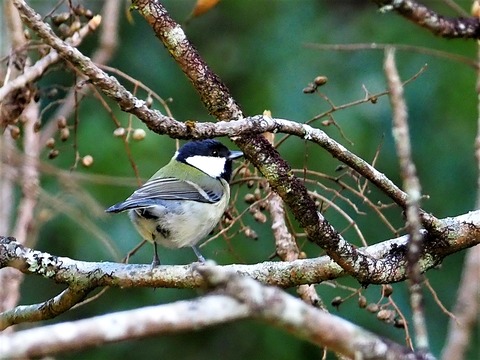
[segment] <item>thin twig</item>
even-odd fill
[[[400,51],[403,51],[411,53],[417,53],[458,62],[466,65],[474,69],[480,68],[477,62],[468,57],[444,51],[420,46],[406,44],[384,43],[363,43],[341,44],[324,44],[308,43],[304,46],[314,49],[336,51],[347,51],[376,50],[384,51],[388,48],[394,48]]]
[[[56,51],[51,51],[33,65],[25,68],[24,72],[16,78],[4,84],[0,89],[0,102],[10,93],[15,90],[26,86],[27,84],[35,81],[42,77],[49,67],[61,60],[61,58]],[[73,46],[77,46],[80,45],[84,38],[93,31],[100,25],[101,19],[99,16],[95,16],[89,22],[68,38],[65,41]]]
[[[474,328],[479,324],[480,300],[480,283],[479,279],[480,269],[480,246],[468,250],[465,260],[462,275],[458,289],[453,312],[455,317],[450,319],[447,338],[441,357],[442,360],[459,359],[463,359],[471,343],[471,338],[474,333]]]
[[[434,300],[442,311],[449,317],[453,320],[458,324],[458,321],[453,313],[449,311],[448,310],[443,304],[434,288],[430,283],[428,279],[425,277],[424,283],[425,287],[429,290]]]
[[[400,164],[400,168],[405,190],[408,195],[406,212],[409,237],[407,252],[407,270],[409,279],[410,301],[413,317],[413,323],[416,336],[416,342],[418,350],[429,353],[429,344],[424,311],[423,306],[423,297],[421,285],[423,278],[420,268],[419,260],[420,260],[423,244],[423,236],[421,232],[420,210],[419,203],[421,199],[421,190],[419,181],[416,173],[416,169],[412,159],[408,125],[407,119],[408,115],[403,93],[403,87],[396,66],[394,56],[394,49],[387,49],[386,51],[384,67],[390,93],[390,97],[393,114],[393,126],[392,130],[395,143]]]
[[[106,0],[102,9],[101,17],[103,21],[102,27],[100,27],[100,34],[99,43],[97,48],[92,56],[92,62],[99,64],[104,64],[108,63],[115,53],[118,46],[118,26],[120,14],[121,12],[122,2],[115,0]],[[78,83],[71,87],[64,99],[61,106],[57,109],[52,117],[54,120],[61,117],[68,118],[72,113],[75,107],[74,95],[77,90],[76,87],[79,83],[85,80],[85,78],[81,77]],[[42,130],[42,142],[51,137],[56,129],[55,121],[50,121],[46,127]]]

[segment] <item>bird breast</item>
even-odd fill
[[[180,248],[195,245],[209,234],[217,224],[226,210],[228,205],[229,196],[223,198],[216,203],[212,204],[193,201],[177,201],[167,200],[159,201],[156,205],[144,208],[131,210],[129,212],[129,216],[140,234],[148,241],[155,242],[169,248]]]

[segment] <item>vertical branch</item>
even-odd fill
[[[284,261],[293,261],[300,258],[300,251],[294,237],[290,232],[286,224],[286,215],[284,203],[281,197],[276,193],[271,191],[268,198],[267,208],[271,216],[272,222],[271,228],[275,240],[276,250],[276,254]],[[297,292],[303,300],[307,303],[320,308],[325,309],[323,302],[316,292],[315,285],[311,284],[309,285],[299,285],[297,288]],[[264,135],[273,147],[275,138],[275,134],[271,133],[265,133]],[[272,112],[265,110],[263,115],[270,117]]]
[[[480,246],[477,245],[467,251],[463,271],[454,309],[453,310],[455,318],[450,319],[447,340],[440,359],[446,360],[453,359],[464,359],[469,345],[473,329],[478,320],[480,297],[480,283],[479,279],[480,269]]]
[[[14,149],[15,144],[8,130],[4,132],[4,128],[0,126],[0,146],[0,222],[0,230],[4,234],[10,233],[12,217],[15,202],[14,199],[14,188],[15,184],[14,179],[17,175],[16,170],[10,163],[10,155]],[[2,269],[0,272],[0,312],[15,307],[20,296],[19,289],[24,276],[21,273],[12,269]],[[6,41],[10,49],[0,49],[8,51],[12,54],[14,49],[19,48],[25,44],[25,38],[23,34],[23,28],[18,11],[16,10],[11,1],[7,1],[2,5],[4,10],[3,19],[6,23],[7,31]],[[10,100],[0,103],[0,124],[5,125],[11,121],[16,121],[17,119],[12,118],[7,121],[7,110],[1,108],[12,101]],[[10,60],[3,82],[10,80],[21,72],[14,67]]]
[[[418,350],[428,352],[429,345],[423,306],[423,297],[421,285],[423,278],[421,273],[419,261],[422,249],[422,240],[419,202],[421,198],[421,190],[418,178],[416,174],[416,169],[411,156],[411,147],[409,135],[407,107],[404,98],[403,87],[396,66],[394,56],[394,49],[388,48],[386,54],[384,68],[390,93],[390,98],[393,114],[393,127],[392,131],[400,164],[400,169],[404,185],[404,189],[408,196],[406,212],[407,222],[407,227],[409,234],[409,239],[407,249],[407,271],[409,279],[410,303],[412,308],[414,329],[416,334],[416,343]]]
[[[464,266],[455,304],[453,311],[455,318],[450,319],[448,334],[447,339],[442,355],[442,359],[463,358],[467,350],[473,328],[478,320],[480,297],[480,283],[479,279],[480,269],[480,247],[477,246],[467,250]],[[480,71],[477,66],[477,81],[476,85],[477,97],[477,133],[475,141],[475,155],[477,162],[477,180],[476,209],[480,209]],[[474,0],[472,7],[472,15],[477,18],[480,18],[480,0]],[[480,42],[477,42],[477,63],[480,63]]]
[[[40,133],[35,131],[34,127],[39,115],[39,111],[38,104],[32,101],[23,112],[22,116],[25,120],[24,125],[23,142],[24,158],[20,172],[19,181],[21,185],[22,193],[22,197],[19,204],[14,229],[12,234],[21,244],[26,244],[28,240],[35,238],[36,230],[34,219],[34,212],[37,202],[39,178],[38,162],[41,148],[39,139]]]
[[[285,211],[283,202],[279,195],[273,192],[270,193],[268,200],[268,207],[272,220],[272,230],[275,240],[277,255],[284,261],[289,261],[298,260],[300,252],[295,240],[289,231],[285,223]],[[297,292],[304,301],[314,306],[324,308],[323,303],[316,291],[314,285],[298,285]]]
[[[477,172],[478,170],[477,179],[477,186],[476,203],[475,205],[478,210],[480,207],[480,68],[477,67],[477,80],[476,84],[477,100],[478,100],[477,107],[477,134],[475,140],[475,155],[477,162]],[[473,15],[478,18],[480,18],[480,0],[474,0],[472,8]],[[480,40],[477,43],[477,64],[480,64]]]
[[[14,206],[15,203],[13,194],[14,186],[14,179],[17,171],[10,164],[11,158],[11,154],[14,149],[14,142],[7,130],[2,134],[0,134],[0,204],[2,204],[0,207],[0,234],[6,234],[10,233],[10,229]]]

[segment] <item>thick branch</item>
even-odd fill
[[[58,257],[24,247],[12,238],[0,237],[0,268],[13,267],[27,274],[35,274],[50,278],[57,282],[75,286],[81,285],[130,287],[154,287],[193,288],[203,286],[201,278],[192,274],[190,265],[159,266],[152,270],[150,265],[76,261],[65,257]],[[327,256],[317,258],[296,260],[288,262],[267,262],[249,265],[236,264],[223,266],[249,276],[263,283],[283,287],[290,287],[303,284],[317,283],[347,275],[344,271]],[[423,230],[425,245],[421,254],[420,262],[422,273],[438,265],[447,256],[480,243],[480,210],[463,215],[439,220],[440,225],[433,235]],[[369,284],[382,284],[402,281],[406,279],[406,253],[407,235],[382,242],[360,249],[372,258],[378,259],[382,266],[382,273],[371,268]]]
[[[210,326],[246,318],[249,314],[249,310],[247,306],[230,297],[222,295],[212,295],[189,301],[182,301],[164,305],[147,307],[99,316],[73,322],[67,322],[14,333],[10,335],[0,335],[0,359],[11,359],[39,357],[97,346],[101,344],[141,338],[153,335],[166,334],[197,330]]]
[[[433,359],[432,356],[416,353],[387,339],[377,336],[354,324],[343,319],[308,305],[296,298],[275,287],[266,287],[252,279],[240,276],[234,273],[211,266],[200,266],[196,268],[216,290],[226,294],[248,306],[254,317],[286,330],[294,335],[299,336],[317,345],[327,348],[348,358],[363,359]]]
[[[104,262],[99,263],[78,261],[63,257],[58,257],[23,247],[12,239],[1,237],[0,242],[0,268],[13,267],[27,274],[36,274],[53,280],[58,283],[63,283],[74,289],[83,289],[87,291],[95,287],[108,286],[127,288],[132,287],[158,287],[187,288],[202,287],[206,285],[202,277],[192,271],[192,265],[160,266],[152,270],[149,265],[128,265]],[[221,267],[251,277],[265,284],[287,287],[317,283],[346,275],[343,269],[327,256],[317,258],[297,260],[289,262],[268,262],[251,265],[230,265]],[[434,235],[423,230],[425,244],[419,262],[421,271],[424,272],[438,265],[448,255],[480,243],[480,210],[453,218],[439,220],[441,226],[435,229]],[[360,249],[368,256],[377,260],[379,267],[368,269],[370,277],[366,283],[384,284],[406,280],[406,255],[407,235]],[[25,321],[29,317],[18,313],[16,318],[10,315],[17,309],[0,314],[0,323],[10,324]],[[68,306],[62,305],[64,311],[77,303],[73,300]],[[36,312],[30,315],[36,320],[40,317]],[[35,310],[34,307],[20,309]]]
[[[35,357],[54,354],[58,352],[85,348],[116,341],[145,337],[150,335],[169,334],[189,330],[197,330],[210,326],[246,318],[255,318],[299,336],[317,345],[328,348],[350,358],[399,360],[404,359],[429,359],[428,356],[412,352],[408,349],[389,340],[375,335],[345,320],[310,306],[277,288],[264,286],[252,279],[208,264],[195,267],[209,286],[214,288],[217,294],[204,296],[193,301],[182,301],[170,304],[144,308],[95,317],[90,319],[58,324],[19,332],[5,336],[0,336],[0,343],[4,344],[0,350],[0,358]]]
[[[152,28],[157,36],[162,42],[197,91],[203,103],[209,112],[220,120],[238,119],[243,117],[242,111],[229,92],[228,88],[214,72],[207,65],[187,38],[181,26],[174,21],[169,15],[167,11],[159,1],[142,0],[136,1],[131,1]]]
[[[436,35],[447,38],[467,38],[480,39],[480,22],[478,18],[448,18],[441,15],[423,5],[411,0],[372,0],[379,6],[382,12],[394,11],[416,24],[429,30]]]

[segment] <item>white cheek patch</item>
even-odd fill
[[[210,176],[216,178],[220,177],[224,173],[225,164],[227,159],[223,157],[212,157],[196,155],[186,158],[185,162],[191,165]]]

